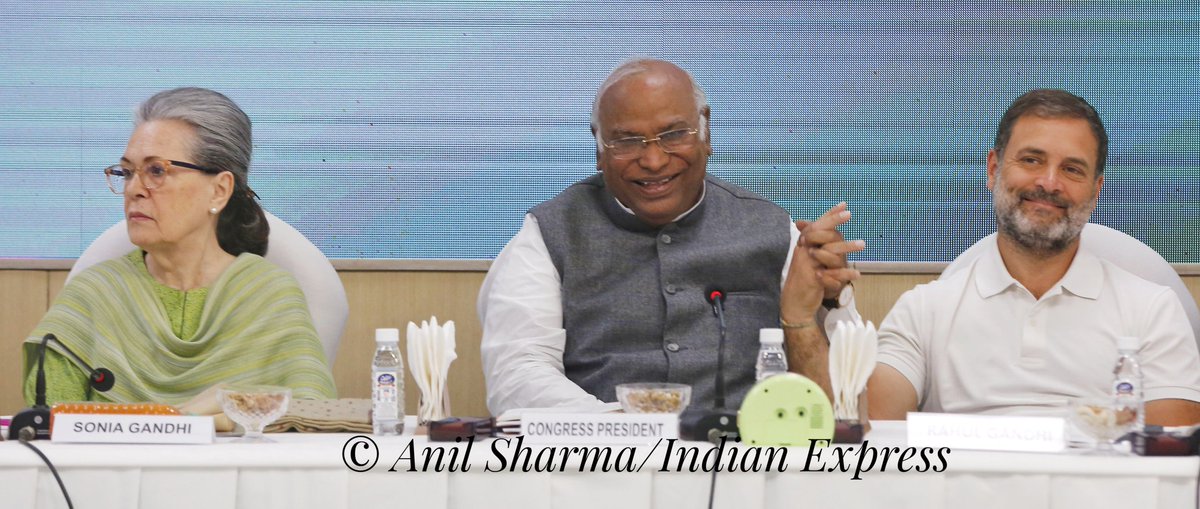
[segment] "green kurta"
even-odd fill
[[[288,273],[255,255],[243,254],[209,287],[182,292],[156,282],[146,268],[141,250],[124,257],[108,261],[80,274],[70,282],[24,345],[26,401],[33,404],[38,342],[45,333],[52,332],[91,365],[107,367],[116,374],[117,384],[110,393],[88,392],[86,373],[52,345],[46,356],[47,402],[95,400],[182,403],[215,382],[242,382],[291,386],[297,399],[335,397],[332,377],[299,287]]]

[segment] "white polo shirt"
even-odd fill
[[[903,295],[881,325],[878,361],[898,369],[916,389],[921,411],[1023,415],[1060,415],[1071,398],[1102,396],[1111,393],[1118,336],[1136,336],[1142,341],[1137,355],[1143,369],[1146,400],[1177,399],[1200,401],[1200,354],[1179,299],[1168,287],[1153,284],[1081,250],[1062,279],[1038,300],[1008,273],[995,244],[970,266],[945,279],[916,287]]]

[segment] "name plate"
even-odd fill
[[[1065,419],[1056,417],[997,416],[929,413],[912,412],[907,414],[908,446],[913,447],[942,447],[983,450],[1036,452],[1059,452],[1065,448]]]
[[[678,416],[674,414],[630,414],[608,413],[603,414],[527,413],[521,417],[521,432],[527,443],[558,443],[616,445],[635,445],[652,444],[661,439],[671,439],[678,438],[679,431]]]
[[[55,414],[51,437],[52,442],[77,443],[134,443],[157,444],[209,444],[214,442],[214,424],[212,416],[146,415],[120,414]]]

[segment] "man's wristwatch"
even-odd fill
[[[828,310],[839,309],[846,306],[849,306],[853,296],[853,292],[852,283],[847,283],[836,298],[827,298],[822,300],[822,306]]]

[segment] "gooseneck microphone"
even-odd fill
[[[52,341],[58,344],[67,355],[88,371],[89,377],[89,385],[94,389],[101,392],[106,392],[114,386],[115,376],[111,371],[103,367],[94,369],[71,350],[53,334],[46,334],[43,338],[39,348],[39,358],[36,385],[36,391],[37,405],[45,406],[45,389],[44,360],[48,342]]]
[[[725,405],[724,354],[724,346],[726,339],[727,328],[724,318],[724,304],[725,294],[720,288],[710,288],[705,291],[707,300],[711,304],[714,314],[718,319],[720,336],[718,345],[717,376],[715,383],[715,389],[714,406],[718,409],[724,409]]]
[[[738,440],[737,413],[725,408],[725,398],[724,353],[727,331],[724,316],[724,302],[726,294],[721,288],[709,287],[704,290],[704,297],[710,304],[718,322],[719,336],[714,401],[714,407],[710,409],[688,408],[680,416],[680,437],[686,440],[707,441],[720,445],[726,440]]]
[[[30,431],[23,431],[28,428],[33,434],[33,439],[48,439],[50,435],[49,422],[50,410],[46,403],[46,384],[44,368],[45,353],[49,341],[57,343],[68,356],[88,372],[88,382],[90,387],[101,392],[106,392],[114,386],[115,376],[110,370],[103,368],[92,368],[52,334],[45,334],[39,345],[39,353],[35,384],[35,405],[31,408],[22,411],[15,415],[10,423],[9,434],[9,439],[19,439],[23,437],[28,440]]]

